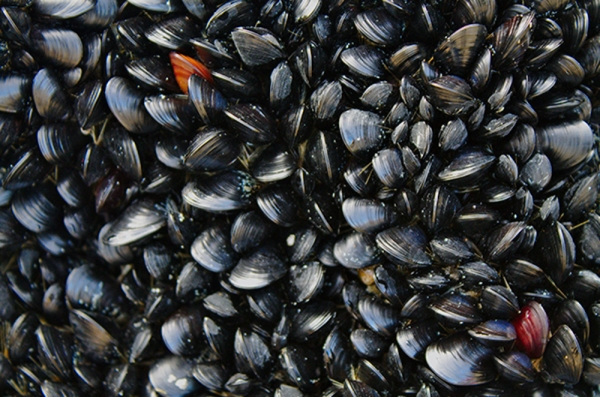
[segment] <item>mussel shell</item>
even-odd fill
[[[465,114],[474,107],[476,103],[468,83],[464,80],[455,76],[442,76],[430,81],[427,87],[430,95],[432,104],[439,110],[448,115],[461,115]]]
[[[193,365],[191,361],[182,357],[176,356],[168,356],[155,362],[151,367],[148,374],[149,380],[155,390],[162,394],[177,397],[184,397],[189,395],[200,389],[201,385],[197,382],[193,376]]]
[[[478,325],[468,331],[469,335],[476,339],[481,343],[492,347],[497,346],[511,346],[516,339],[516,331],[514,327],[510,322],[503,320],[489,320]]]
[[[392,225],[396,220],[396,215],[393,207],[386,205],[386,203],[371,199],[347,198],[342,205],[342,211],[345,218],[349,225],[359,232],[370,234],[375,233]]]
[[[44,365],[56,376],[60,379],[67,380],[72,374],[71,359],[73,352],[73,347],[71,338],[67,333],[51,326],[42,324],[37,329],[35,333],[38,341],[38,356]]]
[[[94,4],[93,2],[88,0],[70,1],[66,2],[49,0],[44,0],[42,1],[37,1],[33,2],[33,7],[37,13],[53,17],[59,19],[68,19],[76,17],[88,11],[93,8]]]
[[[558,284],[564,282],[571,272],[575,261],[575,244],[569,231],[562,223],[555,221],[549,225],[540,229],[536,241],[535,252],[542,256],[539,258],[544,258],[543,265],[550,277]]]
[[[262,28],[237,28],[232,31],[231,36],[242,61],[247,65],[252,67],[266,65],[284,56],[283,48],[276,37],[269,30]]]
[[[522,308],[521,312],[512,322],[517,332],[517,340],[516,347],[532,358],[536,358],[541,357],[546,349],[550,328],[549,319],[542,305],[535,301],[530,301]]]
[[[342,102],[343,95],[342,84],[338,81],[333,81],[323,80],[314,90],[310,97],[310,108],[312,111],[312,115],[316,121],[325,122],[330,122],[338,115]],[[302,108],[298,108],[296,112],[298,114],[290,113],[288,117],[294,116],[294,120],[301,121],[300,116],[304,116],[304,113],[299,113]],[[298,134],[294,134],[291,136],[295,136]]]
[[[337,240],[333,248],[333,255],[338,262],[345,267],[353,269],[363,268],[376,263],[380,258],[379,250],[372,240],[364,233],[348,233]]]
[[[440,180],[444,182],[459,186],[464,185],[470,185],[476,182],[484,176],[486,170],[493,165],[496,159],[494,156],[478,148],[470,147],[459,151],[452,161],[444,168],[437,175]]]
[[[13,196],[11,208],[16,219],[27,229],[33,232],[38,233],[50,230],[60,221],[61,213],[61,203],[55,191],[47,185],[42,185],[41,187],[25,189],[20,190]]]
[[[578,60],[569,55],[563,54],[557,54],[544,68],[553,73],[558,81],[568,86],[577,86],[584,80],[586,73],[582,64],[579,63]]]
[[[346,379],[344,383],[344,387],[341,393],[342,397],[379,397],[380,395],[376,390],[362,382],[354,380]]]
[[[111,333],[116,331],[116,324],[112,323],[109,319],[98,316],[94,316],[82,310],[72,310],[69,314],[69,321],[74,331],[74,336],[80,351],[83,355],[96,362],[103,363],[111,363],[119,354],[119,342]]]
[[[456,4],[453,14],[453,22],[457,27],[465,25],[469,23],[480,23],[486,25],[489,29],[496,20],[497,8],[498,7],[495,0],[490,1],[480,0],[459,0]]]
[[[0,77],[0,111],[10,113],[17,113],[24,109],[28,98],[31,92],[31,79],[27,77],[16,74],[8,74]]]
[[[386,255],[390,260],[400,265],[411,267],[423,267],[431,265],[431,260],[423,248],[427,243],[427,238],[424,232],[417,226],[407,226],[405,227],[395,227],[379,233],[376,237],[376,241],[378,246]]]
[[[552,163],[552,167],[557,170],[565,170],[576,166],[587,158],[587,155],[591,149],[593,139],[590,127],[585,121],[576,121],[542,127],[536,130],[537,142],[539,148],[547,154]]]
[[[380,78],[384,76],[383,61],[383,53],[372,47],[364,45],[361,46],[349,48],[343,51],[340,56],[341,61],[347,66],[351,73],[368,78]]]
[[[108,111],[104,97],[104,85],[99,81],[92,81],[87,83],[75,100],[75,115],[79,124],[82,129],[86,130],[104,120]]]
[[[574,332],[582,346],[587,345],[590,331],[590,325],[588,316],[583,306],[579,301],[573,299],[569,299],[563,301],[557,306],[551,319],[551,324],[554,333],[558,327],[563,324],[567,325]]]
[[[124,130],[120,128],[116,128],[110,130],[105,133],[104,142],[107,154],[115,165],[116,165],[130,178],[135,181],[140,181],[142,177],[142,167],[138,148],[135,140]]]
[[[514,350],[494,357],[494,363],[501,376],[508,380],[521,383],[528,382],[532,382],[535,378],[535,370],[528,356],[521,352]]]
[[[173,91],[177,91],[177,86],[175,83],[175,77],[165,58],[160,56],[154,56],[150,57],[135,59],[126,64],[125,68],[129,76],[143,84],[153,88],[157,88],[161,90]]]
[[[364,158],[369,156],[379,149],[383,142],[384,135],[381,127],[382,119],[376,114],[371,112],[354,109],[343,112],[339,119],[339,125],[340,133],[345,145],[351,153],[358,157]]]
[[[272,185],[258,192],[256,196],[256,203],[264,215],[275,224],[284,227],[289,227],[296,223],[298,207],[297,207],[293,193],[283,185],[276,186]]]
[[[234,164],[239,154],[239,146],[232,135],[223,129],[217,128],[206,128],[199,133],[190,144],[184,157],[184,163],[187,169],[194,171],[222,171]]]
[[[389,342],[378,334],[370,330],[361,328],[353,330],[350,334],[350,339],[353,346],[359,356],[365,358],[376,359],[382,356],[388,348]]]
[[[208,270],[216,273],[226,271],[232,268],[236,264],[237,256],[229,242],[229,228],[224,224],[218,224],[204,230],[194,241],[191,246],[191,255],[201,266]]]
[[[149,11],[160,13],[169,13],[177,11],[181,9],[181,3],[170,0],[135,0],[130,3],[139,8]]]
[[[460,202],[454,193],[443,185],[439,185],[428,189],[425,193],[421,202],[421,216],[425,225],[430,232],[436,232],[450,225],[460,206]]]
[[[387,64],[393,74],[399,77],[405,75],[414,73],[421,66],[421,62],[427,58],[429,54],[429,52],[426,46],[419,43],[407,44],[397,49],[388,59]]]
[[[296,160],[294,154],[282,144],[276,144],[276,143],[269,146],[253,163],[250,170],[253,176],[260,182],[266,183],[279,181],[290,177],[296,169]]]
[[[187,16],[179,16],[168,19],[165,19],[153,25],[143,33],[149,41],[161,47],[172,50],[177,50],[188,44],[189,40],[194,36],[194,32],[198,30],[193,20]]]
[[[183,200],[190,205],[211,212],[222,212],[236,210],[244,208],[251,204],[251,196],[255,189],[256,182],[251,176],[241,171],[226,171],[203,180],[189,182],[182,191]]]
[[[207,80],[197,75],[193,74],[190,77],[187,83],[189,98],[192,103],[195,107],[197,111],[204,123],[208,124],[212,121],[217,120],[222,111],[227,107],[228,103],[226,98]]]
[[[477,342],[468,338],[465,334],[456,334],[452,336],[433,343],[427,348],[426,355],[426,360],[429,367],[439,376],[445,381],[453,385],[462,386],[472,386],[486,383],[494,379],[495,374],[488,361],[491,360],[492,350]]]
[[[442,322],[454,326],[466,324],[474,324],[480,322],[481,316],[477,307],[476,299],[466,293],[458,292],[449,292],[432,303],[429,308],[433,311],[437,318]]]
[[[38,113],[44,118],[57,121],[65,120],[71,116],[71,107],[66,93],[63,89],[60,81],[56,75],[48,69],[41,69],[35,76],[33,80],[32,89],[33,99]]]
[[[524,222],[512,222],[498,227],[488,234],[484,244],[489,258],[494,261],[510,257],[512,255],[518,250],[521,243],[523,243],[525,226]]]
[[[84,26],[97,29],[102,28],[107,28],[116,18],[118,7],[116,0],[98,0],[90,10],[75,18],[76,22]]]
[[[311,40],[303,44],[294,52],[293,57],[294,62],[293,64],[304,82],[311,87],[315,86],[320,80],[325,71],[326,63],[326,53],[320,45]],[[320,3],[320,1],[315,1],[314,3]]]
[[[470,24],[462,27],[453,33],[440,44],[434,53],[434,57],[441,65],[449,70],[450,74],[460,76],[464,76],[475,59],[484,40],[487,34],[487,30],[485,26],[478,24]]]
[[[307,144],[306,161],[308,168],[313,171],[316,177],[321,180],[336,185],[342,174],[343,167],[345,163],[345,151],[342,145],[342,140],[337,137],[335,133],[320,131],[315,131],[309,139]]]
[[[271,354],[268,347],[258,334],[252,332],[248,332],[238,329],[235,335],[234,344],[235,355],[234,353],[236,366],[238,370],[245,373],[252,374],[260,378],[266,378],[273,363]]]
[[[83,57],[83,44],[79,35],[75,32],[71,30],[61,29],[45,29],[32,32],[32,38],[35,48],[49,61],[60,67],[73,68],[79,64]]]
[[[397,188],[402,186],[407,176],[404,167],[402,160],[402,152],[396,148],[390,148],[381,150],[374,155],[372,159],[372,166],[376,176],[382,184],[389,188]]]
[[[581,377],[583,370],[583,352],[575,334],[567,325],[561,325],[554,333],[549,342],[543,357],[544,369],[543,375],[549,383],[576,384]]]
[[[400,348],[409,358],[417,360],[422,360],[426,349],[431,343],[440,338],[440,327],[437,321],[427,320],[420,322],[416,322],[410,325],[401,328],[397,333],[396,340]]]
[[[323,346],[323,359],[328,375],[333,379],[340,381],[346,378],[349,372],[354,353],[353,352],[348,339],[337,326],[328,336]]]
[[[480,297],[480,302],[483,310],[490,318],[505,319],[509,320],[516,316],[519,312],[519,306],[517,296],[512,291],[505,287],[498,285],[491,285],[485,287],[482,291]]]
[[[233,269],[229,277],[229,281],[234,287],[245,290],[252,290],[266,287],[286,275],[287,269],[279,253],[271,248],[263,247],[239,260],[237,265]]]
[[[229,377],[229,370],[220,364],[218,363],[199,363],[194,367],[193,374],[196,380],[203,386],[209,390],[215,392],[223,389],[225,382]]]
[[[198,125],[198,115],[194,108],[189,102],[188,97],[184,95],[166,95],[162,94],[154,96],[147,96],[144,101],[144,106],[149,115],[159,124],[170,131],[177,133],[185,133],[193,131]]]
[[[76,131],[70,126],[62,124],[45,124],[40,127],[37,133],[38,146],[42,154],[47,162],[55,164],[66,163],[83,145],[84,141],[84,137]]]
[[[231,128],[237,131],[244,141],[259,144],[269,143],[276,138],[274,120],[260,105],[244,104],[230,106],[223,111]]]
[[[66,281],[65,293],[68,300],[73,307],[79,308],[112,316],[117,316],[123,314],[127,305],[124,296],[115,280],[110,277],[87,265],[83,265],[71,271]]]
[[[282,366],[286,371],[288,379],[302,390],[308,392],[316,390],[320,382],[321,373],[316,356],[310,355],[306,349],[300,345],[291,345],[282,349],[280,356],[280,361]]]
[[[159,126],[148,113],[144,107],[144,97],[142,93],[134,87],[132,83],[125,79],[120,77],[113,77],[106,83],[105,92],[106,101],[111,111],[124,128],[125,127],[128,131],[135,133],[147,133],[155,131]]]
[[[384,336],[389,337],[393,335],[399,325],[400,319],[399,311],[378,299],[373,297],[361,299],[358,304],[358,312],[364,324],[370,329]]]
[[[212,76],[215,82],[216,87],[227,97],[231,96],[235,98],[242,98],[251,101],[261,94],[261,84],[257,77],[252,73],[243,69],[231,68],[226,69],[219,69],[212,71]]]
[[[535,25],[535,12],[527,12],[529,13],[516,15],[495,29],[492,35],[492,42],[495,52],[493,59],[493,64],[495,68],[501,70],[505,69],[509,70],[517,66],[522,59],[530,43],[533,29]]]
[[[163,341],[168,349],[174,354],[180,355],[197,355],[203,345],[203,335],[201,325],[203,318],[203,308],[197,305],[192,305],[181,308],[171,315],[163,324],[161,328],[161,333]]]

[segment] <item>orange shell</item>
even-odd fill
[[[209,69],[198,61],[188,56],[174,52],[170,52],[170,60],[177,83],[184,94],[188,94],[188,79],[193,74],[199,75],[206,80],[213,83],[213,80]]]

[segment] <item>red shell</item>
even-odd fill
[[[188,56],[174,52],[170,52],[170,60],[176,80],[183,93],[188,94],[188,80],[191,75],[194,74],[198,75],[210,82],[213,83],[212,76],[209,69],[197,60]]]
[[[542,356],[547,345],[549,333],[549,319],[542,305],[535,301],[530,301],[521,310],[520,314],[512,321],[517,333],[516,347],[527,354],[530,358],[538,358]]]

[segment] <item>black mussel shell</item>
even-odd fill
[[[341,53],[340,59],[348,68],[350,72],[358,76],[369,78],[380,78],[384,76],[383,61],[383,53],[372,47],[364,45],[356,47],[348,48]]]
[[[350,226],[359,232],[370,234],[375,233],[393,224],[396,220],[396,215],[393,207],[386,205],[386,203],[371,199],[347,198],[342,205],[342,211],[346,220]]]
[[[32,38],[35,49],[45,57],[49,61],[60,67],[71,68],[75,67],[79,64],[83,57],[83,43],[79,35],[75,31],[64,29],[45,29],[32,32]]]
[[[205,79],[197,75],[191,75],[188,81],[188,87],[189,99],[195,107],[203,122],[208,124],[212,121],[217,120],[222,111],[227,107],[228,103],[226,98],[212,85]]]
[[[47,185],[42,185],[41,187],[24,189],[19,190],[13,198],[11,208],[15,218],[27,229],[33,232],[38,233],[50,230],[60,221],[61,212],[61,205],[60,200],[54,189]]]
[[[234,344],[234,356],[237,369],[241,372],[254,375],[260,378],[267,377],[273,363],[272,357],[268,347],[258,334],[238,329],[235,335]]]
[[[258,105],[246,104],[232,105],[223,111],[231,128],[238,132],[244,141],[259,144],[269,143],[276,138],[275,131],[275,124],[272,118],[263,108]]]
[[[239,146],[232,135],[228,132],[219,128],[208,128],[202,130],[194,139],[188,148],[184,158],[184,163],[187,169],[194,171],[220,171],[229,168],[236,160],[239,154]]]
[[[233,269],[229,277],[229,281],[234,287],[245,290],[252,290],[265,287],[278,280],[286,274],[287,269],[279,253],[271,248],[265,247],[257,250],[239,260],[237,264]]]
[[[400,265],[411,267],[422,267],[431,265],[431,259],[427,254],[424,248],[427,243],[427,238],[423,230],[416,226],[407,226],[405,227],[396,227],[385,230],[376,235],[376,239],[377,245],[386,255],[390,260]]]
[[[577,121],[575,122],[565,123],[549,126],[536,130],[536,134],[538,141],[538,145],[541,149],[552,161],[552,168],[559,170],[568,169],[574,167],[587,158],[587,155],[591,148],[592,142],[592,133],[588,124],[583,121]]]
[[[148,113],[144,107],[144,96],[132,83],[125,79],[120,77],[114,77],[106,83],[105,90],[105,95],[107,103],[112,113],[126,130],[135,133],[147,133],[155,131],[159,126]]]
[[[135,59],[125,65],[125,67],[129,76],[141,83],[153,88],[157,88],[161,90],[173,91],[174,92],[178,91],[178,87],[172,69],[165,58],[160,56],[155,56],[138,59]]]
[[[574,332],[566,325],[561,325],[554,333],[549,341],[543,357],[544,369],[543,375],[550,383],[573,384],[578,383],[583,371],[583,352]]]
[[[201,385],[197,382],[193,376],[193,366],[192,362],[185,358],[177,356],[168,356],[155,362],[151,367],[148,374],[149,380],[155,390],[160,391],[161,394],[165,394],[177,397],[185,397],[200,389]]]
[[[262,28],[237,28],[232,31],[231,36],[242,61],[249,66],[261,66],[272,62],[283,57],[283,48],[276,36],[266,29]]]
[[[465,334],[455,334],[432,344],[427,348],[426,355],[426,360],[430,368],[445,381],[451,384],[459,386],[470,386],[487,383],[496,376],[490,361],[492,353],[491,349],[474,340],[469,339]]]
[[[198,235],[191,246],[191,255],[202,267],[210,271],[217,273],[229,270],[236,264],[237,256],[229,242],[229,227],[224,224],[219,224],[208,228]]]
[[[115,221],[111,222],[103,238],[104,243],[114,246],[126,245],[144,238],[154,233],[162,228],[166,224],[165,214],[157,208],[152,200],[147,199],[143,199],[133,202]]]
[[[333,253],[335,260],[345,267],[353,269],[363,268],[377,263],[380,257],[380,252],[378,248],[370,237],[362,233],[353,232],[355,233],[346,234],[337,240],[333,248]]]
[[[203,180],[189,182],[182,191],[183,200],[190,205],[211,212],[221,212],[235,210],[244,208],[250,205],[250,199],[256,187],[256,182],[251,176],[241,171],[228,171]]]
[[[494,357],[494,363],[500,375],[507,380],[521,383],[532,382],[535,378],[535,371],[529,357],[525,354],[521,352],[513,350]]]
[[[61,121],[65,120],[71,116],[71,108],[68,97],[61,84],[61,82],[56,75],[48,69],[42,69],[34,77],[32,85],[32,94],[36,109],[41,116],[47,119],[57,121]]]
[[[370,112],[356,109],[352,109],[345,112],[340,116],[339,123],[340,133],[345,144],[349,151],[358,157],[367,157],[373,154],[381,146],[384,136],[381,127],[382,120],[377,114]]]

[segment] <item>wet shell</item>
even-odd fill
[[[182,196],[185,201],[192,206],[212,212],[218,212],[229,211],[244,208],[250,205],[250,198],[255,189],[255,180],[249,175],[240,171],[229,171],[224,173],[216,175],[204,180],[194,182],[190,182],[182,189]]]
[[[262,248],[247,256],[241,259],[231,272],[229,280],[234,287],[246,290],[252,290],[262,288],[269,285],[282,277],[286,274],[287,270],[283,262],[278,253],[271,249],[266,248]]]
[[[552,161],[552,166],[558,170],[568,169],[577,165],[585,159],[591,148],[592,142],[592,133],[588,124],[582,120],[576,122],[566,123],[550,126],[536,130],[536,134],[539,146],[549,157]]]
[[[144,96],[128,80],[118,77],[114,77],[106,83],[105,95],[108,106],[113,114],[121,124],[124,127],[129,131],[135,133],[148,133],[156,130],[159,127],[146,111],[144,107]]]
[[[426,360],[430,368],[445,381],[451,384],[459,386],[469,386],[487,383],[495,377],[495,374],[489,363],[491,356],[492,350],[475,341],[468,338],[463,334],[455,334],[455,335],[431,344],[427,349],[426,354]]]

